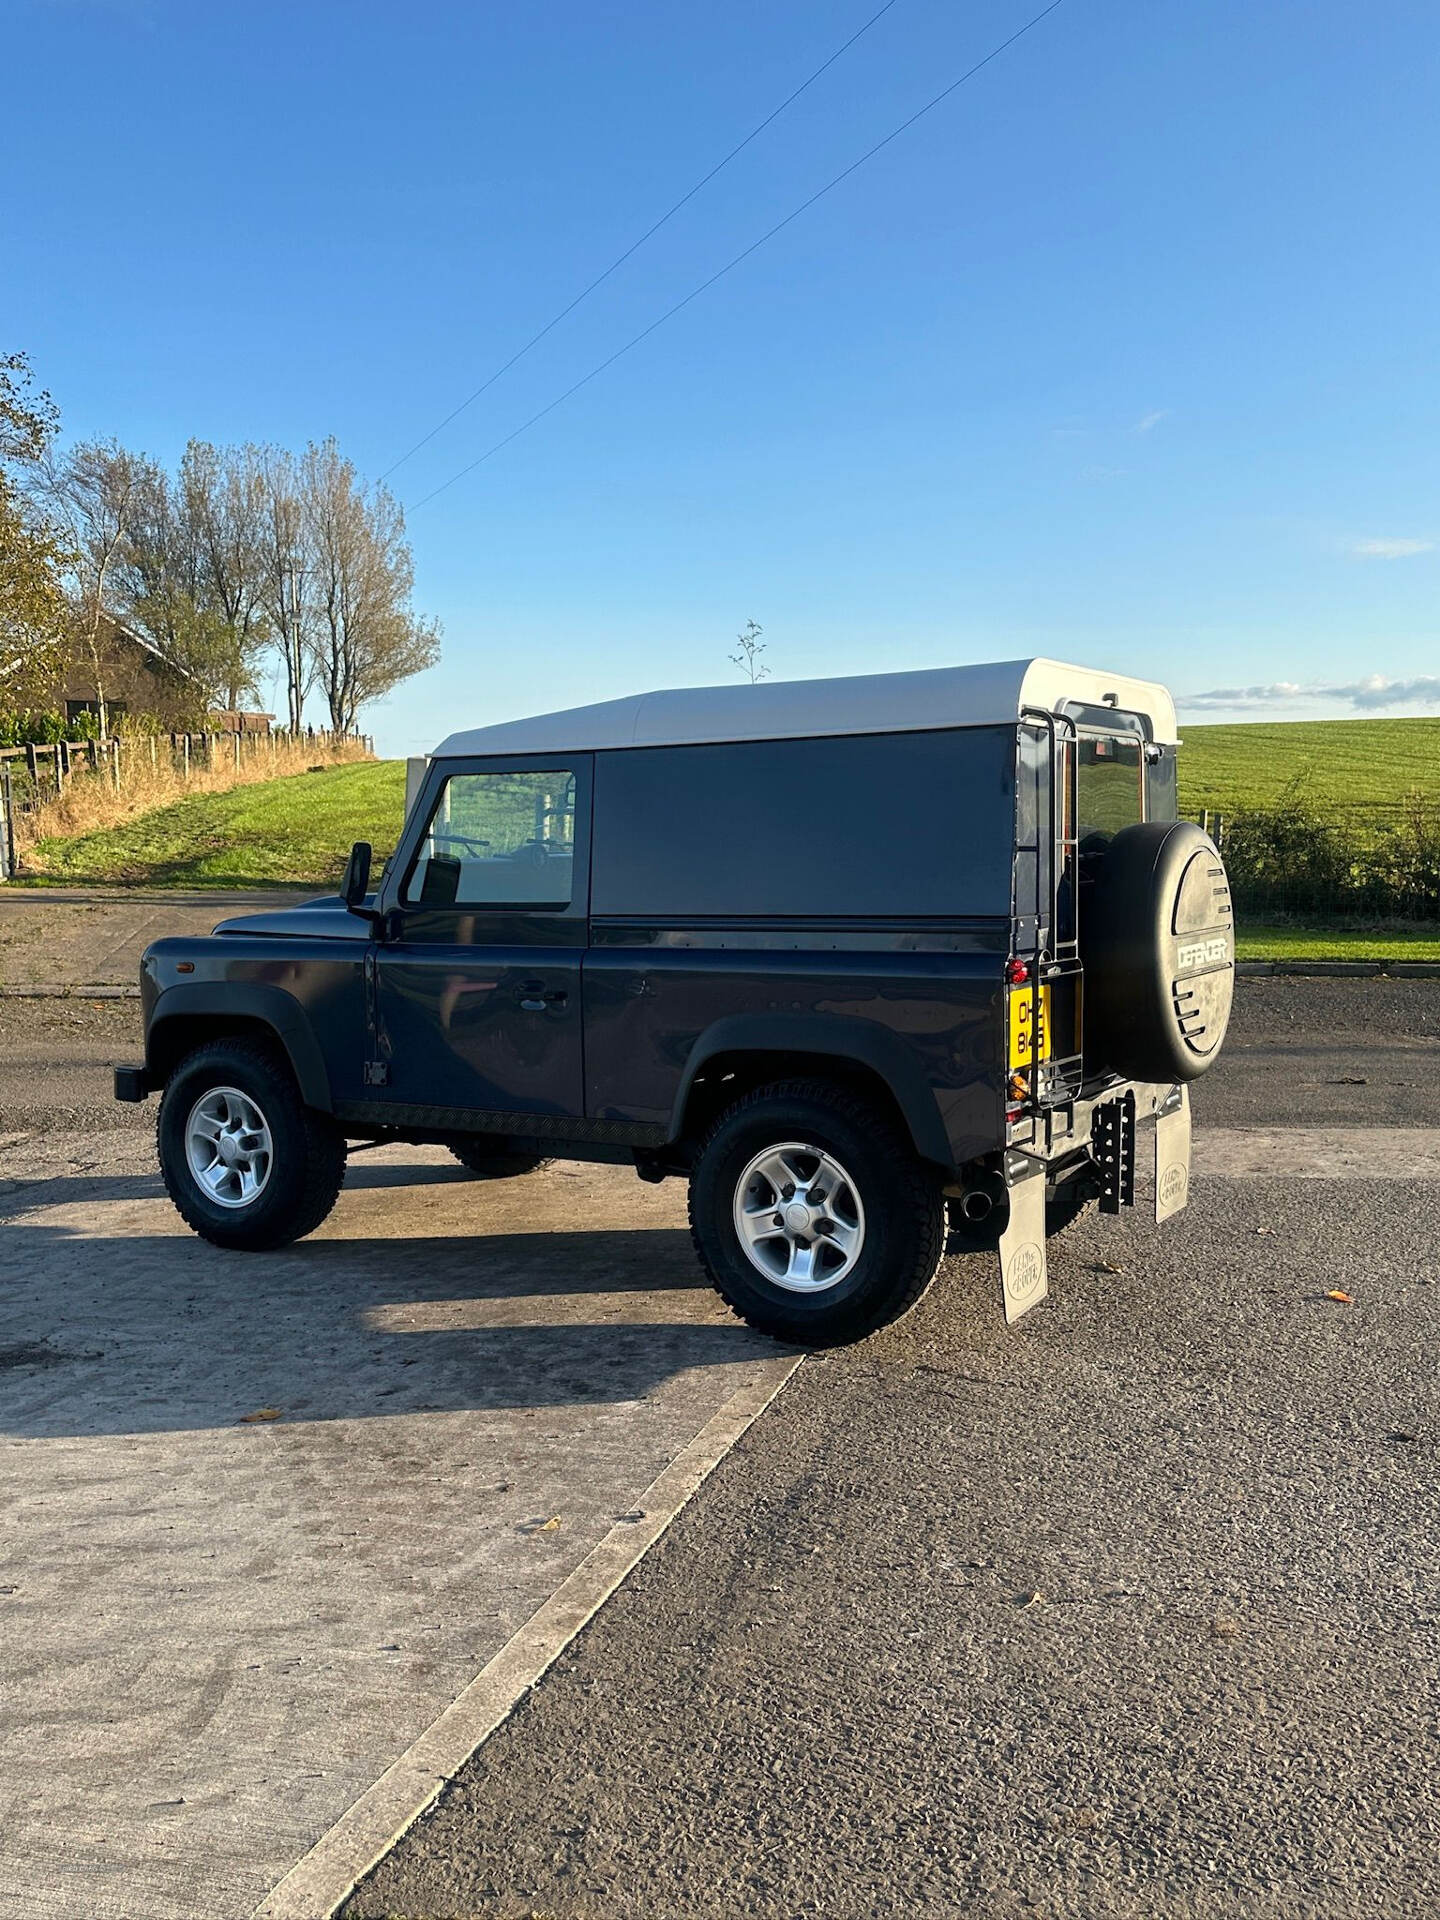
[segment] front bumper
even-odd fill
[[[129,1103],[140,1103],[156,1090],[151,1080],[148,1069],[143,1065],[117,1065],[114,1069],[114,1098],[118,1101]]]

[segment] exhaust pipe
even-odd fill
[[[995,1202],[993,1196],[986,1188],[972,1187],[965,1192],[959,1202],[959,1211],[969,1225],[978,1226],[987,1220],[994,1210]]]

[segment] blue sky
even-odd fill
[[[1166,679],[1192,718],[1434,709],[1440,702],[1440,387],[1434,199],[1440,168],[1440,13],[1427,0],[1067,0],[1032,33],[681,315],[486,464],[410,515],[420,606],[445,622],[444,662],[372,713],[382,751],[419,752],[452,728],[644,688],[730,679],[734,632],[750,617],[764,625],[774,674],[789,678],[1045,652]],[[302,443],[329,434],[376,476],[468,393],[874,12],[879,0],[527,5],[221,0],[9,0],[0,235],[0,342],[26,349],[74,435],[105,434],[173,461],[189,436]],[[899,0],[850,52],[533,353],[390,479],[413,504],[611,352],[1027,19],[1042,0]]]

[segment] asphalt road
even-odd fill
[[[1272,1129],[1344,1129],[1344,1177],[1321,1161],[1303,1179],[1203,1174],[1187,1213],[1158,1233],[1142,1214],[1088,1223],[1053,1249],[1050,1301],[1007,1331],[987,1262],[953,1259],[916,1313],[862,1347],[809,1360],[604,1612],[349,1901],[345,1915],[623,1919],[1045,1915],[1047,1920],[1277,1920],[1417,1914],[1440,1908],[1440,1804],[1434,1772],[1440,1645],[1440,1495],[1437,1482],[1440,1189],[1395,1174],[1390,1133],[1435,1126],[1440,988],[1425,982],[1246,981],[1227,1062],[1196,1097],[1197,1130],[1261,1156]]]

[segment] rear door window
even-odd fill
[[[1137,738],[1081,734],[1078,744],[1077,795],[1079,841],[1082,847],[1091,836],[1099,834],[1108,839],[1126,827],[1144,820],[1145,766],[1143,743]]]

